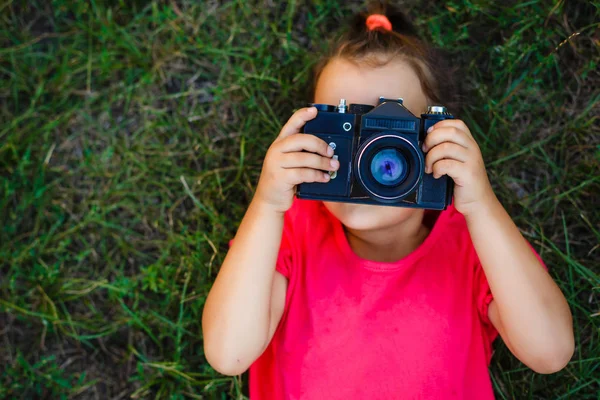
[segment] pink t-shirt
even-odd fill
[[[391,263],[375,262],[359,258],[350,247],[341,224],[320,202],[295,199],[292,207],[286,214],[282,241],[276,269],[289,279],[283,316],[271,342],[265,351],[250,367],[250,399],[258,400],[300,399],[304,400],[343,399],[494,399],[488,368],[492,353],[492,343],[498,334],[486,314],[492,298],[492,294],[470,238],[464,217],[451,206],[443,212],[427,211],[426,218],[433,226],[429,235],[416,250],[401,260]]]

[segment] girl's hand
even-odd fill
[[[332,159],[334,151],[325,141],[311,134],[298,134],[306,122],[316,117],[318,111],[313,107],[301,109],[294,113],[282,129],[279,135],[270,147],[265,157],[261,174],[255,196],[255,200],[282,214],[291,207],[293,200],[296,185],[301,183],[320,182],[324,183],[329,181],[330,175],[326,171],[336,171],[339,167],[339,161]]]
[[[447,175],[455,181],[454,195],[454,206],[461,214],[466,215],[481,207],[486,207],[495,197],[488,179],[480,150],[467,126],[459,119],[441,121],[432,126],[428,132],[422,147],[423,151],[427,153],[425,160],[425,173],[432,173],[436,180],[443,175]]]

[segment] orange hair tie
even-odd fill
[[[388,18],[384,15],[380,14],[372,14],[371,16],[370,14],[366,20],[367,29],[371,31],[378,28],[381,28],[387,31],[392,31],[392,25]]]

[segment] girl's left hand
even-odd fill
[[[463,215],[469,214],[482,207],[486,207],[495,197],[488,178],[480,150],[470,131],[463,121],[454,119],[440,121],[431,127],[426,136],[422,149],[426,153],[425,164],[425,173],[431,173],[437,179],[446,174],[455,181],[454,195],[454,206]]]

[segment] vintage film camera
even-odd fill
[[[334,156],[340,161],[340,166],[327,183],[305,183],[298,185],[296,194],[298,198],[305,199],[443,210],[450,204],[453,190],[453,180],[445,175],[436,180],[432,174],[424,174],[424,164],[425,156],[421,149],[428,128],[441,120],[455,118],[442,106],[429,106],[428,111],[419,118],[413,115],[403,104],[402,99],[390,99],[380,98],[377,106],[358,104],[347,105],[345,100],[341,99],[338,106],[323,104],[310,104],[318,109],[318,115],[303,127],[302,133],[316,135],[334,148]]]

